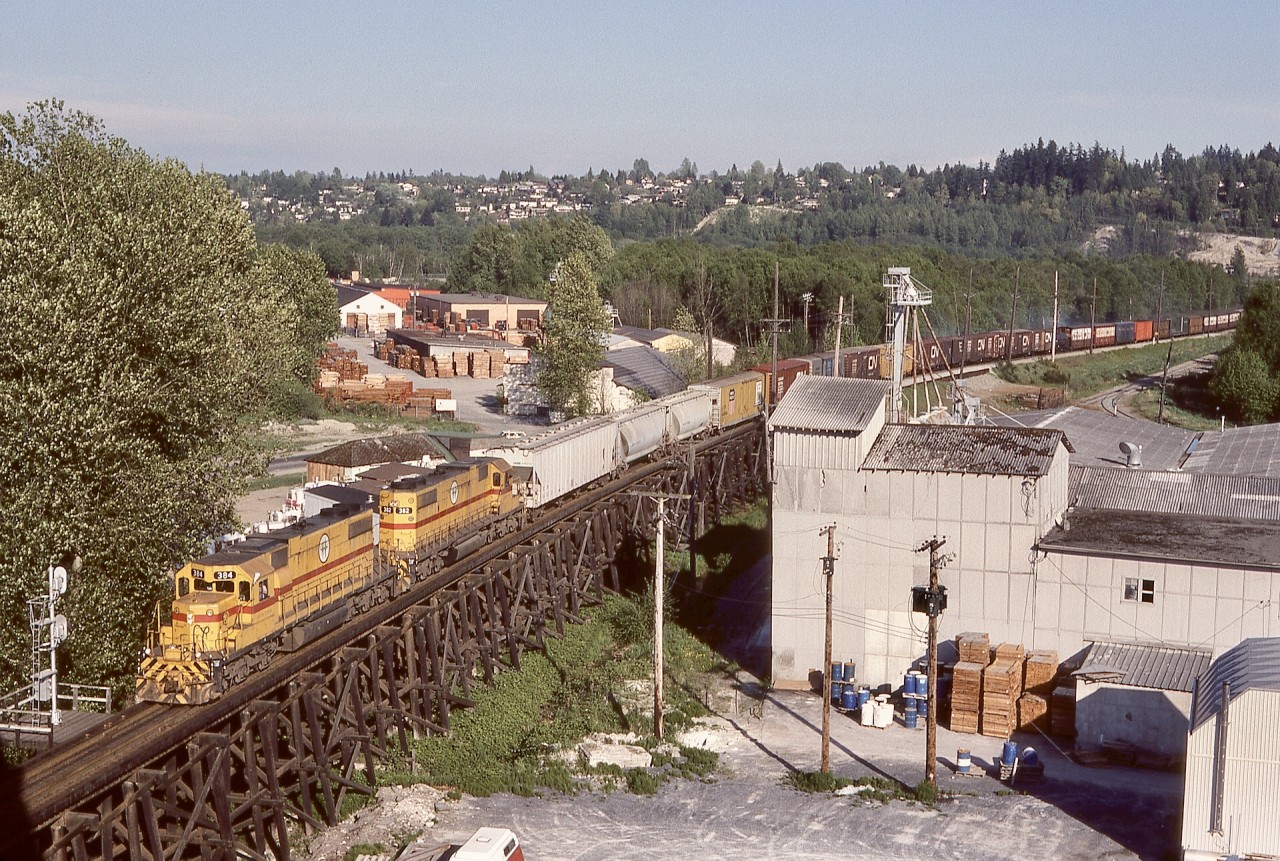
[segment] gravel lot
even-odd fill
[[[898,801],[881,806],[850,797],[802,794],[782,784],[788,770],[816,770],[820,763],[822,698],[807,691],[761,691],[745,670],[708,695],[715,715],[680,741],[720,752],[722,769],[711,783],[671,782],[647,798],[623,793],[525,798],[507,795],[439,802],[429,839],[460,843],[482,825],[509,827],[519,835],[529,861],[593,861],[597,859],[804,859],[837,858],[897,859],[1074,859],[1175,857],[1181,792],[1181,774],[1119,767],[1092,769],[1072,763],[1043,736],[1021,733],[1016,740],[1034,746],[1045,763],[1044,783],[1009,788],[990,776],[964,777],[952,775],[957,749],[971,749],[974,770],[990,771],[1001,752],[1001,740],[938,729],[939,788],[954,795],[936,808]],[[886,729],[864,728],[848,716],[832,710],[831,769],[841,776],[882,775],[914,787],[924,776],[925,730],[908,730],[899,722]],[[747,666],[757,665],[768,643],[768,559],[743,575],[720,604],[718,630],[730,635],[721,652]]]

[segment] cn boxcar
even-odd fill
[[[772,362],[762,363],[749,369],[760,373],[764,376],[766,383],[766,392],[770,403],[777,403],[798,377],[811,372],[811,366],[806,362],[796,359],[779,359],[777,363],[778,378],[776,384],[772,379]]]
[[[690,385],[689,390],[703,392],[711,398],[711,418],[713,429],[724,429],[759,416],[764,412],[765,384],[764,375],[753,371],[749,371],[712,381]]]
[[[1134,322],[1130,321],[1121,321],[1116,323],[1114,329],[1115,333],[1114,338],[1117,345],[1133,344],[1136,339],[1136,327]]]
[[[881,348],[877,346],[851,347],[847,352],[842,351],[841,362],[844,367],[843,376],[865,379],[880,379]]]
[[[1137,343],[1144,343],[1153,340],[1154,325],[1152,320],[1138,320],[1133,322],[1134,330],[1134,341]]]

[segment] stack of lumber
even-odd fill
[[[1007,738],[1018,726],[1017,701],[1022,692],[1024,650],[1021,645],[1002,644],[995,649],[995,661],[982,672],[982,704],[980,733],[987,736]]]
[[[451,378],[455,376],[453,355],[440,355],[433,357],[435,376],[441,378]]]
[[[1051,700],[1050,709],[1050,726],[1053,734],[1065,737],[1074,737],[1075,731],[1076,692],[1074,685],[1063,685],[1054,689]]]
[[[1024,692],[1018,701],[1018,726],[1025,729],[1034,727],[1046,731],[1050,730],[1049,705],[1058,671],[1058,659],[1056,651],[1048,650],[1036,650],[1027,653],[1024,669],[1023,686]]]
[[[957,732],[978,733],[982,690],[982,678],[986,663],[960,661],[953,667],[950,719],[950,729]]]
[[[990,662],[989,637],[986,633],[965,632],[957,635],[955,639],[959,661],[953,668],[950,720],[950,727],[954,732],[978,733],[982,691],[982,673]]]
[[[332,371],[337,373],[341,381],[360,381],[368,371],[368,367],[365,363],[358,361],[356,351],[340,348],[335,344],[329,344],[322,355],[316,361],[321,371]]]
[[[966,632],[957,635],[955,639],[958,655],[958,660],[962,662],[979,663],[984,667],[990,663],[991,659],[989,647],[989,635],[985,633]]]
[[[468,353],[469,370],[472,377],[479,379],[486,379],[491,378],[489,357],[487,353],[479,351]]]

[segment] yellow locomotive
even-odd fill
[[[518,527],[523,521],[524,507],[511,488],[511,469],[501,459],[483,458],[444,465],[422,475],[398,480],[380,494],[378,517],[370,508],[338,505],[284,530],[253,536],[183,566],[174,576],[174,593],[167,623],[158,609],[159,623],[139,666],[137,699],[172,704],[204,704],[267,664],[277,651],[290,651],[399,593],[412,580],[419,580],[443,567],[445,557],[457,558]]]
[[[421,577],[442,568],[445,556],[451,560],[467,554],[518,527],[523,521],[523,504],[513,491],[509,464],[499,458],[479,458],[440,465],[430,474],[396,480],[380,494],[379,507],[382,536],[380,547],[384,555],[397,561],[402,569]]]

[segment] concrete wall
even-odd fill
[[[1070,655],[1092,640],[1131,640],[1194,644],[1213,648],[1216,655],[1249,637],[1280,637],[1280,573],[1247,569],[1181,564],[1158,560],[1129,559],[1050,552],[1036,563],[1035,620],[1035,647],[1057,649],[1061,655]],[[1155,583],[1154,602],[1123,601],[1126,578],[1149,579]]]
[[[993,643],[1008,641],[1039,649],[1033,619],[1036,600],[1034,546],[1067,506],[1068,454],[1060,446],[1048,472],[1040,478],[936,473],[872,472],[855,469],[874,437],[821,440],[778,432],[776,436],[776,480],[774,493],[772,658],[773,683],[785,687],[808,687],[810,671],[822,667],[824,591],[820,560],[827,548],[817,530],[835,521],[839,548],[833,590],[833,656],[858,663],[858,678],[873,685],[895,681],[925,650],[926,617],[910,610],[911,587],[928,583],[928,555],[914,549],[935,535],[948,539],[942,553],[956,553],[939,578],[949,591],[949,608],[940,621],[940,636],[945,639],[964,631],[988,631]]]
[[[1191,694],[1187,692],[1165,691],[1107,683],[1088,683],[1080,680],[1077,685],[1076,723],[1077,744],[1100,745],[1106,742],[1125,741],[1143,749],[1180,759],[1186,752],[1186,730],[1191,708]]]
[[[1214,798],[1215,744],[1218,714],[1191,731],[1188,743],[1183,807],[1182,844],[1184,849],[1218,854],[1235,853],[1242,857],[1248,853],[1280,856],[1280,817],[1275,814],[1280,791],[1280,691],[1252,689],[1244,692],[1231,701],[1228,712],[1225,778],[1222,788],[1223,828],[1220,833],[1210,832],[1210,825]]]

